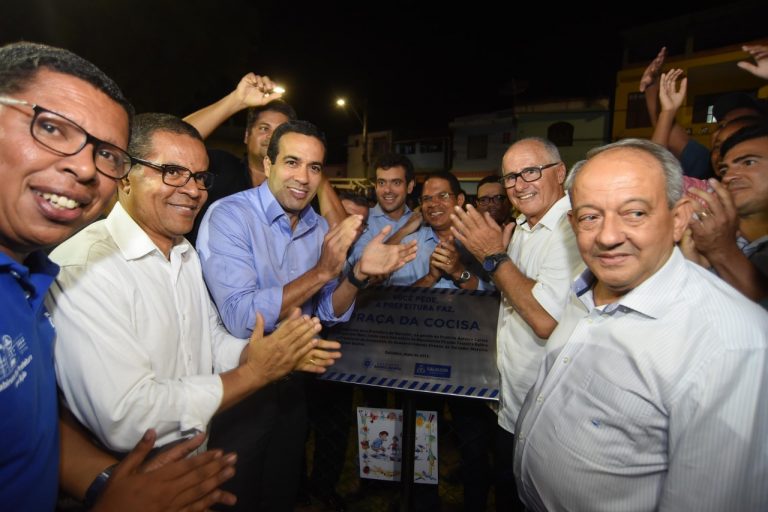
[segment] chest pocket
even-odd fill
[[[602,467],[623,468],[628,473],[633,473],[631,467],[644,472],[652,466],[666,465],[667,428],[668,418],[652,403],[637,393],[624,389],[591,371],[584,386],[576,389],[568,399],[568,405],[562,413],[556,428],[557,436],[564,446],[575,454]]]

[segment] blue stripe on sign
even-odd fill
[[[459,386],[455,389],[454,394],[460,394],[461,392],[464,388],[464,386]]]
[[[354,380],[355,376],[355,374],[349,374],[345,380],[347,381],[345,382],[352,382]]]
[[[365,378],[365,375],[360,375],[356,381],[357,384],[362,383],[362,382]]]
[[[367,383],[368,384],[373,384],[377,377],[373,376],[371,377],[370,377]]]
[[[408,389],[413,389],[417,387],[419,383],[418,381],[414,381],[409,385]]]
[[[433,385],[431,390],[429,391],[433,392],[437,392],[441,384],[437,383]]]
[[[453,386],[449,384],[445,386],[442,391],[444,393],[448,393],[452,387]]]
[[[386,377],[382,377],[378,382],[377,385],[384,386],[382,385],[386,385],[387,379]]]
[[[476,388],[477,387],[470,387],[465,394],[469,396],[473,394]]]
[[[424,390],[429,386],[429,382],[425,382],[425,384],[424,382],[420,388],[420,390]]]
[[[338,380],[343,380],[345,378],[347,374],[345,373],[339,373],[338,378]]]
[[[397,387],[399,388],[403,388],[407,383],[409,381],[405,380],[402,380],[398,385]]]
[[[391,379],[390,379],[386,385],[386,386],[391,387],[393,387],[395,384],[397,380],[398,379],[393,378]]]
[[[490,396],[491,398],[495,398],[499,394],[499,390],[493,390]]]

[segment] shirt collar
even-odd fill
[[[44,251],[38,250],[29,254],[22,264],[4,253],[0,252],[0,269],[3,273],[7,272],[15,277],[23,288],[29,292],[29,299],[33,301],[41,301],[59,271],[59,266],[49,259]]]
[[[671,255],[660,269],[634,289],[615,302],[605,306],[605,312],[611,312],[619,308],[630,309],[652,318],[660,318],[670,307],[670,303],[680,300],[675,296],[684,285],[686,269],[686,261],[679,249],[675,247]],[[576,279],[572,285],[572,289],[580,301],[589,309],[594,307],[593,293],[592,289],[597,280],[587,267]]]
[[[147,234],[122,207],[119,202],[117,202],[105,221],[107,229],[126,260],[138,259],[155,251],[161,252]],[[188,241],[182,237],[180,242],[174,244],[172,252],[183,254],[187,252],[191,247]]]
[[[378,203],[369,211],[369,217],[386,217],[391,220],[394,220],[387,213],[383,211]],[[404,206],[404,210],[403,215],[399,218],[402,218],[410,214],[412,211],[406,203]]]
[[[288,216],[271,191],[266,181],[263,185],[252,189],[257,196],[262,205],[266,222],[271,225],[283,216],[290,227],[290,222]],[[299,214],[299,220],[293,233],[298,234],[316,225],[319,217],[309,203]]]
[[[571,208],[569,196],[567,194],[554,203],[536,225],[532,227],[527,223],[527,219],[525,215],[518,216],[516,220],[517,224],[525,229],[530,230],[537,229],[538,226],[542,226],[551,231],[556,229],[563,215],[567,213]]]

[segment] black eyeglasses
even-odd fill
[[[212,188],[214,179],[214,174],[208,171],[193,172],[182,166],[171,164],[157,164],[144,160],[133,157],[131,157],[132,164],[139,164],[151,168],[160,172],[162,176],[162,181],[167,185],[175,187],[183,187],[192,177],[198,189],[204,190],[208,190]]]
[[[492,203],[497,205],[502,203],[506,199],[506,195],[494,195],[492,196],[481,196],[477,197],[476,202],[481,205],[486,206]]]
[[[502,176],[499,181],[506,189],[514,187],[517,179],[519,176],[525,182],[533,182],[539,180],[542,176],[542,171],[560,164],[562,162],[555,162],[553,163],[537,166],[523,168],[518,173],[509,173]]]
[[[26,101],[7,97],[0,97],[0,104],[15,106],[24,106],[30,108],[33,112],[30,128],[30,133],[34,140],[61,156],[71,156],[77,154],[89,143],[93,145],[93,159],[96,170],[103,175],[113,179],[120,179],[127,175],[131,167],[130,157],[126,151],[114,145],[94,137],[77,124],[62,115]]]
[[[424,195],[419,198],[420,203],[423,204],[429,203],[435,201],[443,203],[448,201],[450,197],[456,196],[455,194],[448,192],[442,192],[433,196],[429,195]]]

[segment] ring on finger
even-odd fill
[[[317,362],[312,358],[309,358],[309,362],[313,365],[315,366],[319,366]]]

